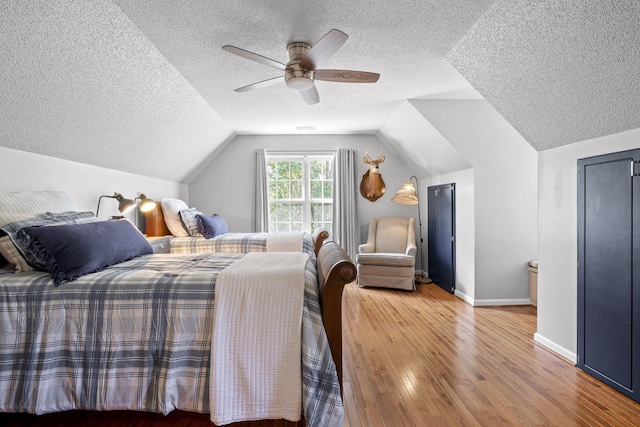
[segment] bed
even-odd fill
[[[45,413],[81,409],[96,411],[127,410],[168,413],[174,410],[208,413],[225,401],[226,389],[220,390],[219,372],[219,360],[239,348],[221,346],[218,331],[227,327],[221,308],[225,297],[224,284],[231,283],[227,273],[244,264],[284,262],[285,256],[295,257],[303,265],[299,282],[294,284],[301,292],[300,358],[301,404],[298,415],[309,425],[340,425],[342,418],[341,387],[341,298],[343,286],[355,279],[355,267],[343,250],[334,241],[323,244],[316,258],[299,253],[251,253],[153,254],[143,236],[126,235],[141,247],[141,254],[75,277],[76,272],[63,276],[51,271],[48,258],[46,271],[24,271],[16,273],[13,265],[0,269],[0,412]],[[109,236],[102,242],[96,237],[105,226],[110,236],[120,233],[140,233],[125,221],[91,221],[22,227],[18,233],[23,238],[28,235],[33,247],[46,246],[48,236],[68,236],[70,232],[91,230],[87,245],[110,244]],[[16,198],[16,193],[0,193],[0,224],[8,218],[24,218],[39,210],[69,212],[68,195],[46,193],[19,193],[28,200],[37,200],[26,213],[19,210],[23,207],[6,202]],[[243,270],[239,284],[262,280],[266,267],[259,272]],[[273,388],[262,383],[251,399],[261,401],[263,391]],[[267,329],[275,335],[282,330],[274,316]],[[234,353],[238,360],[252,360],[250,354]],[[252,318],[249,308],[241,306],[243,317]],[[266,331],[263,341],[269,341],[273,338]],[[56,255],[60,264],[64,263],[64,255]],[[278,300],[286,297],[274,291]],[[246,419],[258,419],[249,413]]]
[[[163,202],[157,204],[154,209],[145,213],[147,236],[154,237],[168,235],[172,236],[169,245],[170,253],[200,253],[219,252],[240,253],[269,251],[271,246],[286,244],[281,236],[294,238],[299,234],[301,241],[301,251],[316,255],[322,245],[329,238],[329,231],[323,227],[318,227],[311,233],[248,233],[226,232],[207,238],[202,235],[195,224],[190,226],[194,221],[193,216],[196,209],[190,208],[180,200],[172,199],[163,199]]]

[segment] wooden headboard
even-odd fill
[[[171,233],[168,229],[165,222],[163,212],[160,203],[156,203],[155,207],[149,212],[145,212],[146,226],[146,235],[149,237],[163,236],[167,235],[171,235]]]

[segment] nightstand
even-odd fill
[[[155,237],[146,237],[152,248],[155,254],[162,253],[170,253],[170,236],[157,236]]]

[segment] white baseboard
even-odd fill
[[[488,299],[482,300],[476,299],[473,303],[474,306],[497,306],[520,305],[531,305],[531,301],[528,297],[523,299]]]
[[[531,305],[532,301],[528,298],[522,299],[496,299],[476,300],[460,291],[457,288],[454,292],[454,295],[473,306],[498,306],[521,305]]]
[[[536,332],[534,335],[534,341],[548,349],[553,352],[563,357],[571,362],[575,364],[577,361],[577,357],[576,353],[572,352],[548,339]]]
[[[527,298],[528,299],[496,299],[476,300],[469,296],[463,293],[456,289],[454,292],[454,295],[468,303],[474,306],[499,306],[522,305],[531,305],[531,300]]]
[[[470,297],[457,289],[454,291],[454,295],[459,298],[471,305],[474,303],[473,298]]]

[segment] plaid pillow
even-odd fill
[[[202,215],[202,212],[197,211],[196,208],[189,208],[191,209],[180,210],[179,213],[183,225],[188,232],[190,236],[195,237],[202,237],[203,235],[200,231],[196,216],[197,215]]]

